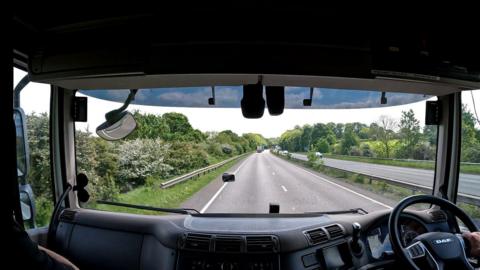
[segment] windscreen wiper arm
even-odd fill
[[[129,208],[133,208],[138,209],[155,211],[182,214],[192,214],[190,213],[200,214],[199,210],[188,208],[162,208],[147,206],[130,204],[122,203],[99,200],[95,203],[101,204],[117,206]]]
[[[365,215],[363,214],[368,214],[368,212],[362,208],[352,208],[354,209],[343,210],[335,211],[317,212],[307,212],[305,213],[318,214],[340,214],[355,213]]]

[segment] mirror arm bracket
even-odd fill
[[[105,117],[107,121],[107,122],[112,123],[116,122],[118,120],[120,113],[124,111],[134,99],[138,89],[131,89],[129,94],[126,100],[123,105],[119,108],[110,112],[106,113]]]

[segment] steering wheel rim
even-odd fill
[[[403,248],[401,240],[401,233],[399,229],[399,222],[402,211],[409,206],[420,203],[427,203],[436,205],[443,209],[447,210],[462,221],[470,231],[478,231],[478,228],[471,218],[461,209],[459,207],[447,200],[430,195],[415,195],[406,198],[399,202],[391,212],[388,223],[389,235],[390,240],[393,250],[397,256],[399,258],[408,265],[410,266],[417,270],[421,269],[414,262],[411,254],[409,254],[407,248]],[[424,247],[429,254],[431,255],[429,249]],[[454,241],[459,241],[456,238]],[[467,262],[470,267],[471,265]]]

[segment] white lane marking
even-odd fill
[[[275,172],[272,172],[272,175],[275,175]]]
[[[285,186],[281,185],[281,186],[285,193],[286,191],[287,193],[287,190]]]
[[[210,206],[213,202],[219,195],[226,186],[227,186],[228,182],[225,182],[221,187],[200,211],[200,213],[204,213]],[[249,158],[246,158],[240,165],[233,173],[234,174],[236,174],[239,170],[245,163]]]
[[[228,182],[225,182],[221,187],[207,203],[200,211],[200,213],[204,213],[217,197],[226,186],[227,186]]]
[[[368,200],[384,207],[388,209],[392,209],[394,208],[390,206],[378,201],[368,197],[364,195],[350,189],[338,184],[319,176],[304,169],[294,164],[292,164],[292,165],[305,172],[324,181],[340,188],[347,191],[352,193],[358,196]]]
[[[242,168],[245,163],[249,158],[249,157],[243,161],[240,165],[233,173],[233,174],[237,174],[240,169]]]

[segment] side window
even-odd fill
[[[480,111],[480,90],[464,91],[462,94],[462,107],[461,152],[459,183],[457,201],[459,206],[465,211],[474,219],[478,226],[480,226],[480,119],[478,118]]]
[[[19,177],[19,183],[20,197],[23,217],[26,228],[41,227],[48,225],[53,209],[53,204],[50,156],[49,129],[50,91],[50,85],[34,83],[28,83],[20,93],[20,100],[19,107],[16,108],[14,117],[16,125],[17,137],[17,170]],[[14,86],[16,86],[25,75],[26,73],[18,69],[14,69]]]

